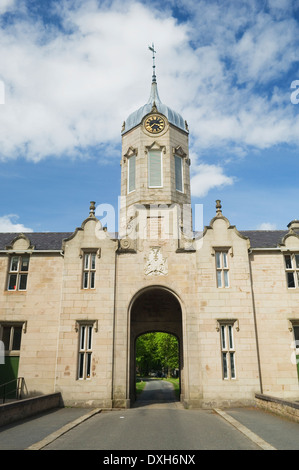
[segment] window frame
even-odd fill
[[[298,381],[299,383],[299,320],[297,319],[291,319],[289,320],[290,324],[289,329],[292,332],[293,336],[293,342],[294,350],[292,356],[292,363],[296,364]]]
[[[184,193],[184,183],[183,164],[183,158],[176,154],[174,155],[175,163],[175,185],[176,191],[181,192],[179,193]],[[181,190],[178,186],[177,169],[176,162],[179,161],[180,163],[180,178]]]
[[[94,322],[88,321],[80,321],[78,325],[78,333],[79,331],[78,340],[78,351],[77,374],[77,380],[84,381],[91,380],[92,372],[93,341],[93,337],[96,330],[94,327]]]
[[[28,287],[29,266],[30,264],[30,254],[23,253],[21,254],[16,254],[17,253],[9,255],[6,289],[9,292],[26,292]],[[14,288],[10,288],[12,276],[16,277],[15,285]],[[28,259],[27,264],[27,269],[22,269],[24,262],[25,257]],[[25,288],[21,288],[21,282],[23,278],[27,280],[26,281]],[[17,265],[16,269],[13,269],[13,260],[17,258]]]
[[[297,350],[298,348],[299,350],[299,322],[295,322],[297,323],[292,324],[293,331],[295,344]],[[298,352],[299,354],[299,351]]]
[[[287,289],[298,289],[299,287],[299,253],[297,252],[290,252],[288,253],[283,255],[284,259],[284,263],[285,273],[286,277]],[[292,286],[289,285],[289,276],[292,275],[294,285]],[[287,265],[287,258],[289,259],[290,263],[289,268]]]
[[[236,380],[237,376],[236,369],[236,353],[234,333],[234,321],[219,321],[220,337],[221,358],[222,372],[222,380]]]
[[[24,323],[22,322],[1,322],[0,325],[0,340],[3,342],[4,346],[5,354],[6,355],[20,355],[21,348],[22,342],[23,329]],[[15,339],[15,330],[18,329],[20,333],[19,339],[17,341],[17,346],[19,347],[13,347],[16,346]],[[9,328],[8,342],[6,341],[4,335],[5,331],[4,330]],[[5,347],[7,344],[8,348]]]
[[[82,254],[83,261],[82,274],[82,289],[85,290],[95,290],[96,288],[96,266],[97,250],[84,250]],[[94,268],[92,267],[93,265],[92,261],[92,257],[94,257]],[[86,257],[88,257],[88,263],[86,266]],[[87,285],[85,282],[87,276]]]
[[[152,189],[158,189],[163,188],[163,154],[162,150],[150,149],[152,150],[148,150],[148,187]],[[154,154],[157,155],[159,154],[160,158],[160,185],[152,185],[151,182],[151,158]]]
[[[135,191],[136,189],[136,155],[131,155],[127,160],[128,164],[127,165],[127,194],[129,194]],[[130,189],[130,185],[132,181],[131,178],[131,166],[133,163],[134,161],[134,173],[133,171],[134,179],[134,188],[132,189]]]
[[[216,282],[217,288],[222,289],[226,289],[230,288],[230,282],[229,269],[230,271],[228,260],[228,255],[229,249],[215,249],[215,256],[216,278]]]

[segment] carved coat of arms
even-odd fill
[[[148,256],[145,263],[145,275],[167,275],[168,273],[168,266],[167,259],[163,257],[159,247],[152,247]]]

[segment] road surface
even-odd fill
[[[234,408],[223,410],[187,410],[175,399],[172,387],[169,383],[159,380],[150,380],[133,408],[125,410],[111,411],[91,410],[75,408],[62,408],[27,419],[0,428],[0,449],[87,450],[101,451],[93,455],[97,463],[107,463],[100,459],[122,455],[138,455],[141,463],[146,463],[147,455],[168,453],[199,457],[198,450],[259,450],[263,449],[292,450],[299,450],[299,425],[294,422],[263,411],[257,408]]]

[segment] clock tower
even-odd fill
[[[189,134],[187,124],[181,115],[162,103],[159,96],[155,71],[155,54],[154,47],[148,47],[153,53],[153,70],[150,94],[148,102],[130,115],[123,124],[122,131],[121,187],[120,235],[122,236],[126,231],[127,224],[136,216],[136,210],[142,208],[153,213],[153,207],[173,210],[175,207],[178,220],[182,218],[180,212],[191,206],[190,183],[190,166],[188,138]]]

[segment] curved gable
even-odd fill
[[[6,246],[6,249],[9,250],[18,250],[16,251],[23,250],[32,250],[35,248],[31,243],[30,239],[25,235],[22,233],[20,233],[12,240],[10,244]]]

